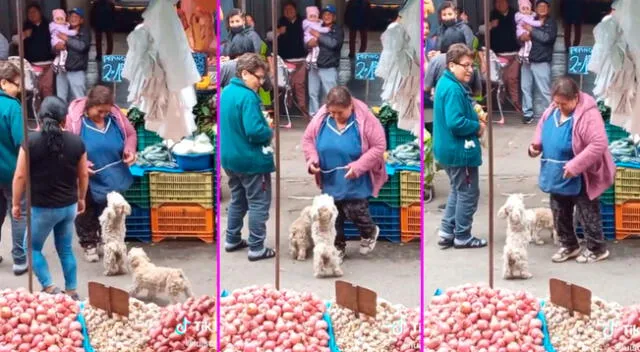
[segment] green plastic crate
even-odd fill
[[[134,182],[130,188],[124,194],[125,199],[132,205],[144,209],[150,208],[150,196],[149,177],[146,173],[143,177],[135,177]]]
[[[381,189],[377,198],[370,198],[369,201],[371,203],[383,203],[393,208],[400,208],[400,173],[396,173],[392,176],[390,176],[387,182]]]
[[[387,150],[393,150],[400,145],[415,141],[417,137],[407,131],[398,128],[396,124],[392,124],[387,126]]]
[[[615,186],[613,186],[608,189],[600,196],[600,200],[602,204],[609,205],[614,205],[615,203]]]
[[[623,129],[623,128],[613,125],[609,123],[605,123],[605,127],[609,143],[629,137],[630,134]]]
[[[146,130],[142,124],[136,128],[137,134],[137,145],[138,151],[143,151],[146,147],[154,145],[163,142],[163,140],[157,133],[150,131]]]

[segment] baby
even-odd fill
[[[49,28],[51,36],[51,43],[52,47],[63,41],[58,37],[59,32],[68,36],[76,36],[79,32],[76,30],[72,30],[69,28],[69,24],[66,19],[66,14],[64,10],[60,9],[55,9],[52,13],[54,21],[49,24]],[[55,59],[53,64],[53,68],[55,72],[64,72],[67,56],[67,50],[63,50],[58,53]]]
[[[328,33],[330,29],[322,26],[322,22],[320,18],[320,12],[317,6],[310,6],[306,8],[306,19],[303,21],[304,39],[305,44],[308,44],[311,40],[315,38],[311,33],[312,29],[320,33]],[[307,56],[306,60],[309,67],[316,68],[317,66],[317,60],[319,52],[319,47],[315,46]]]
[[[516,32],[518,39],[524,34],[530,33],[524,28],[525,23],[533,27],[538,27],[542,26],[542,22],[535,20],[535,14],[532,10],[532,5],[530,0],[518,0],[519,8],[519,12],[515,13],[515,17],[517,28]],[[529,41],[525,41],[519,52],[519,57],[523,63],[528,63],[529,56],[533,42]]]

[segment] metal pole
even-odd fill
[[[272,102],[274,109],[275,147],[275,161],[276,173],[275,196],[275,251],[275,286],[278,291],[280,288],[280,202],[280,183],[281,179],[280,172],[280,129],[279,96],[279,89],[278,84],[274,84],[274,98]],[[277,22],[277,13],[276,8],[277,4],[277,0],[272,0],[271,3],[272,26],[274,34],[273,47],[273,58],[277,61],[278,55]],[[278,72],[277,65],[273,72],[274,82],[278,83]]]
[[[24,140],[23,145],[28,145],[28,114],[26,100],[24,60],[24,30],[22,0],[16,0],[16,8],[18,25],[19,45],[19,50],[21,79],[21,102],[23,125],[23,135]],[[26,215],[26,227],[28,271],[28,284],[29,292],[33,292],[32,250],[31,214],[31,191],[30,168],[29,162],[30,160],[29,148],[23,148],[27,160],[26,167],[25,193],[26,201]]]
[[[488,140],[488,157],[489,161],[488,165],[489,181],[489,207],[488,211],[489,217],[489,283],[490,287],[494,288],[494,210],[494,175],[493,130],[493,113],[492,98],[491,94],[487,94],[487,112],[489,119],[487,120]],[[490,5],[488,0],[484,0],[485,38],[485,46],[486,54],[485,56],[487,69],[485,83],[486,81],[486,91],[490,93],[492,90],[490,76],[491,78],[491,63],[490,56],[491,30],[489,21],[490,17]]]

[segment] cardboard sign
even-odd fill
[[[377,313],[377,293],[366,288],[360,287],[347,282],[339,280],[335,282],[336,292],[336,303],[357,313],[362,313],[375,318]]]
[[[102,59],[102,82],[107,83],[118,83],[122,82],[122,72],[125,62],[125,56],[121,55],[105,55]],[[207,58],[206,54],[200,53],[193,53],[192,55],[198,71],[202,77],[207,74]]]
[[[557,279],[550,279],[550,299],[553,304],[568,309],[573,316],[573,312],[576,311],[588,316],[590,316],[591,310],[591,302],[592,296],[591,291],[583,287],[567,283],[567,282]]]
[[[380,57],[380,53],[356,53],[355,76],[355,80],[375,80],[376,78],[375,74]]]
[[[567,69],[569,74],[580,75],[588,75],[588,67],[590,60],[592,51],[592,47],[582,46],[578,46],[574,47],[569,47],[569,54],[567,63],[568,67]]]
[[[89,304],[95,308],[105,310],[111,319],[113,312],[121,316],[128,317],[129,315],[129,296],[128,292],[115,288],[106,286],[96,282],[89,282],[88,286],[89,294]]]

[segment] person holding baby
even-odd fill
[[[63,101],[69,101],[84,97],[87,89],[86,84],[86,72],[89,60],[89,52],[92,38],[90,29],[84,23],[84,11],[79,8],[74,8],[69,11],[68,22],[67,26],[61,16],[59,19],[60,23],[54,21],[50,28],[52,36],[52,43],[57,57],[58,67],[58,71],[56,79],[57,94]],[[61,15],[55,9],[55,15]],[[64,64],[59,64],[62,59]],[[56,31],[55,35],[52,30]]]
[[[529,124],[535,121],[533,99],[534,86],[544,97],[543,106],[548,106],[551,100],[551,66],[557,33],[557,26],[555,22],[550,16],[550,0],[537,0],[535,10],[536,14],[535,19],[540,22],[532,23],[531,13],[527,14],[527,1],[521,1],[521,8],[517,30],[519,39],[524,45],[520,52],[520,57],[527,52],[527,47],[530,47],[527,58],[521,64],[521,82],[523,117],[523,123]],[[532,24],[540,24],[537,28]]]

